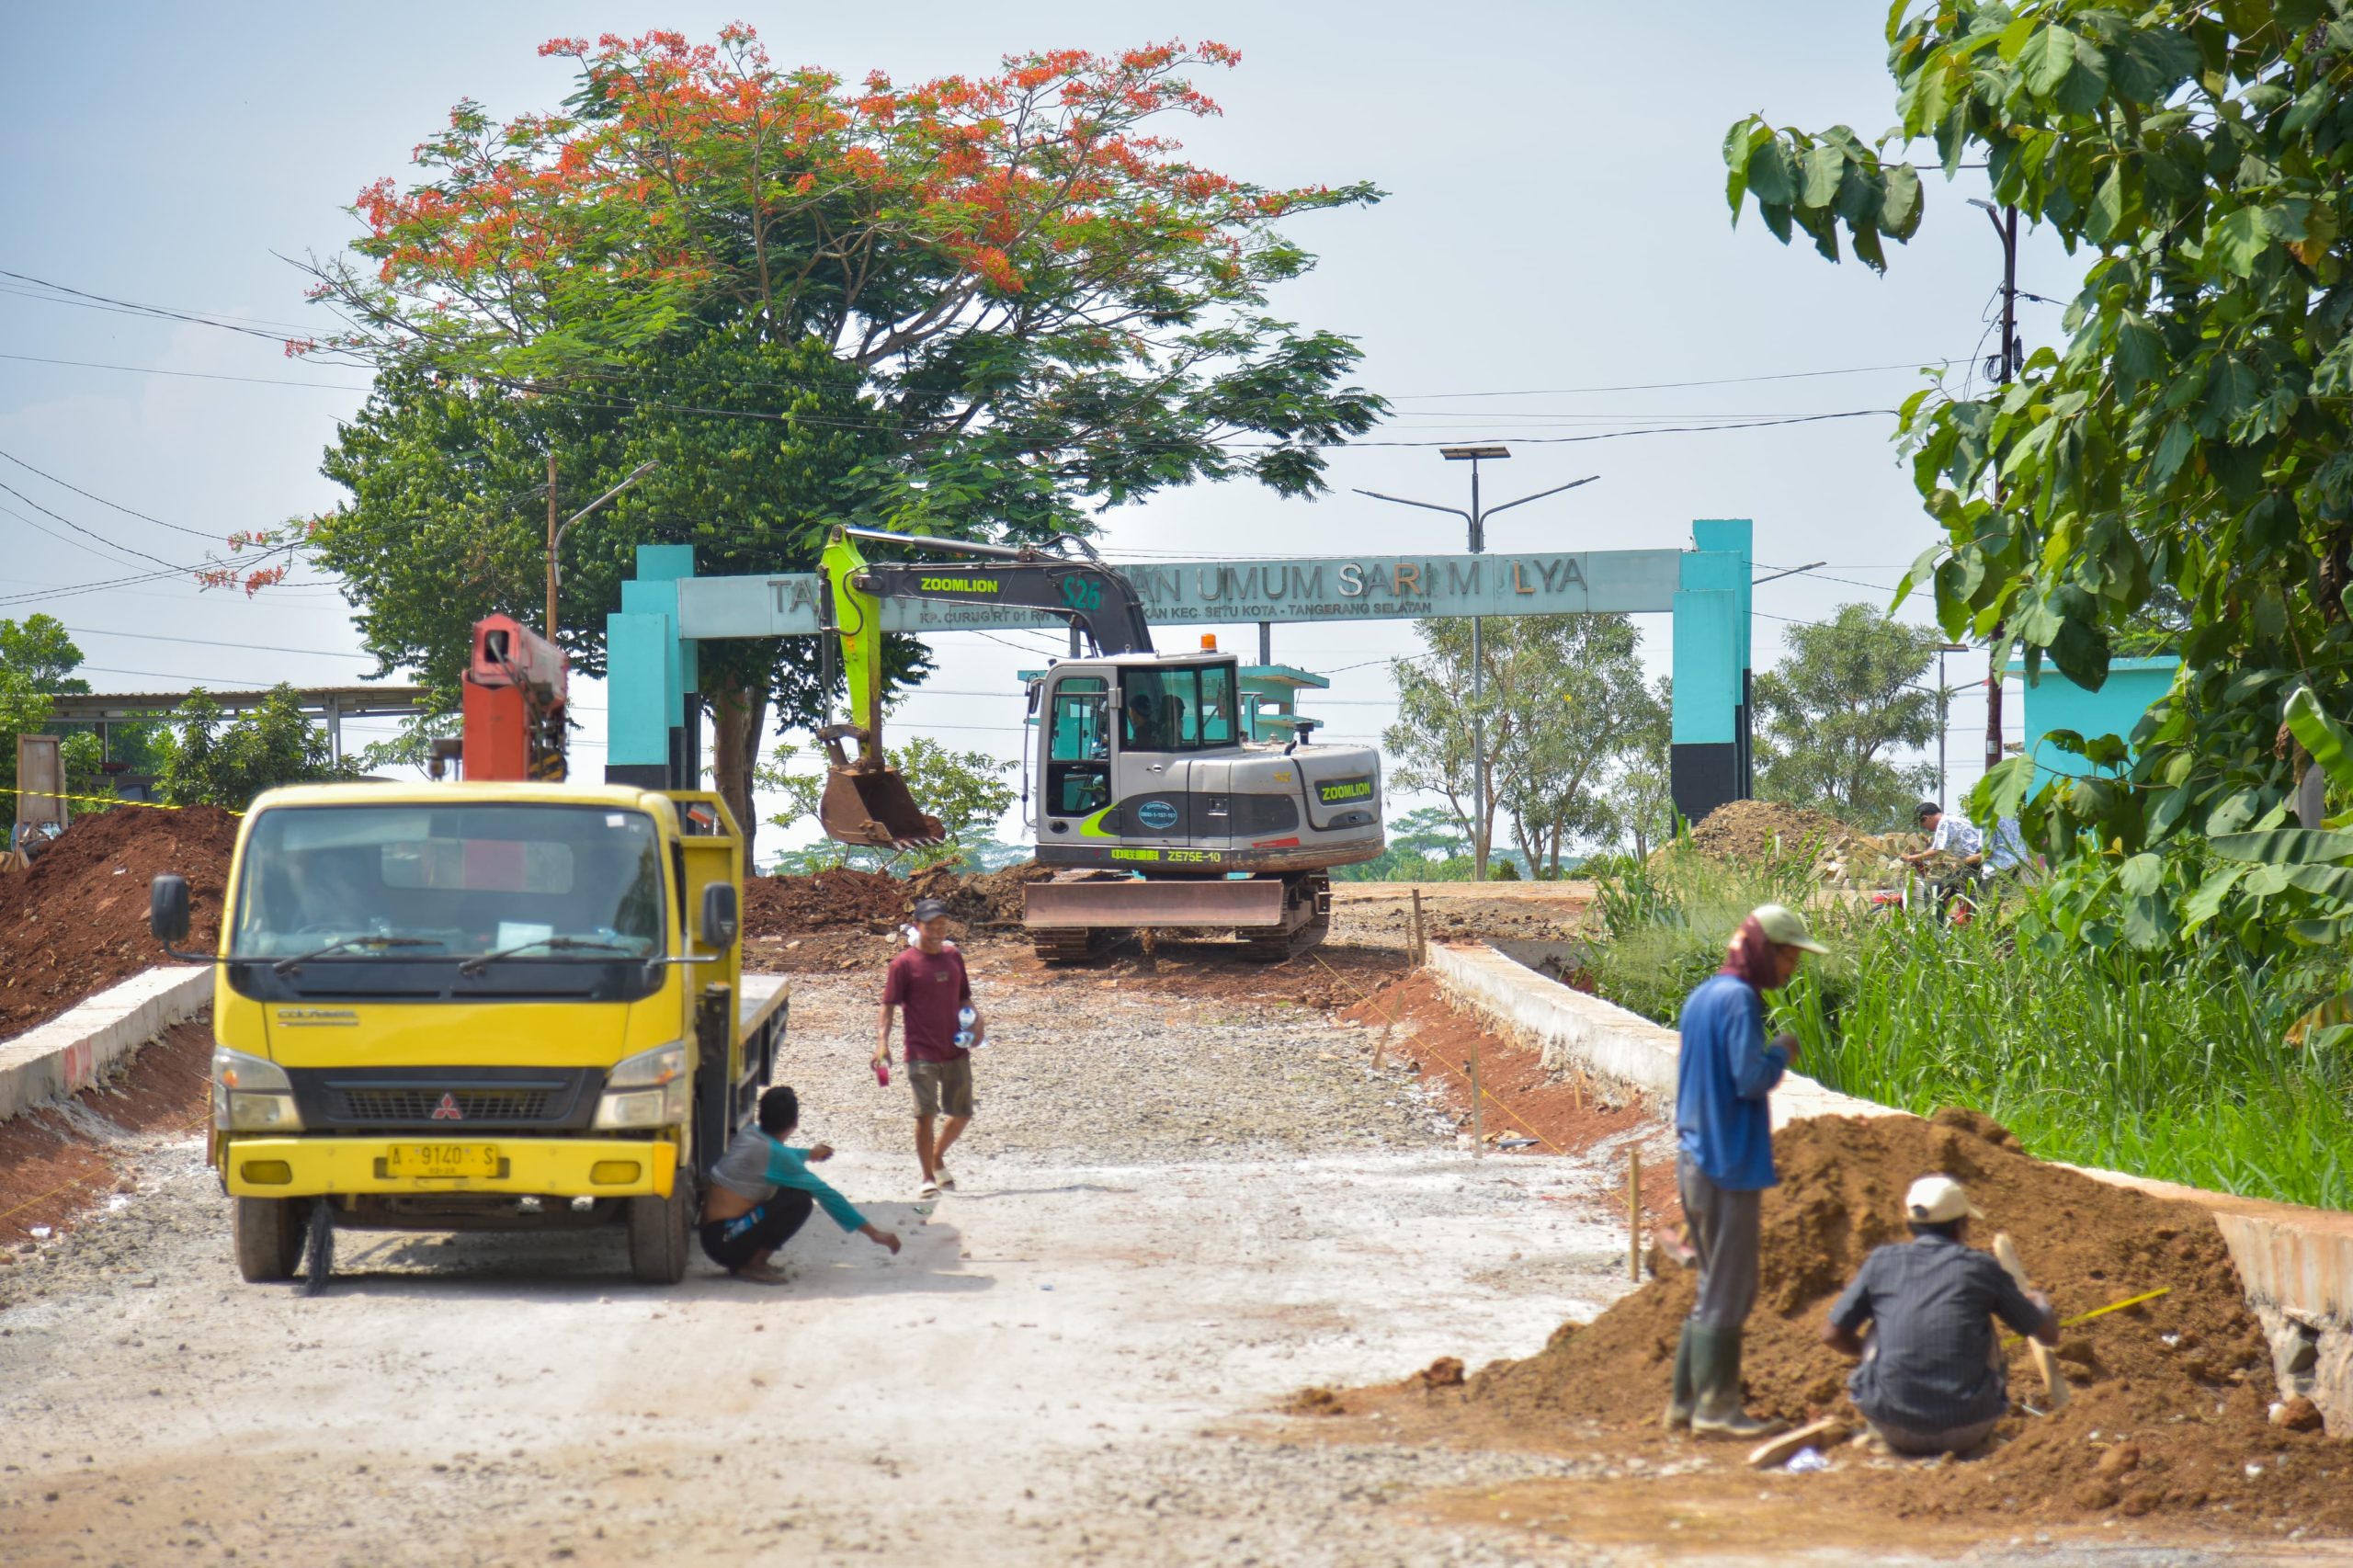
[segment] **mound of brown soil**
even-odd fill
[[[1053,869],[1030,861],[986,873],[964,876],[943,869],[925,872],[908,881],[910,905],[915,898],[937,897],[948,903],[951,917],[969,926],[1019,924],[1023,915],[1024,889],[1029,882],[1051,877]]]
[[[799,936],[827,929],[849,927],[881,930],[908,918],[917,899],[936,896],[948,903],[951,918],[967,926],[1019,923],[1024,884],[1051,873],[1031,862],[989,873],[966,876],[942,867],[904,880],[882,873],[839,867],[811,876],[751,877],[745,886],[745,926],[754,937]]]
[[[1702,853],[1720,860],[1772,861],[1809,852],[1818,858],[1818,870],[1825,882],[1873,883],[1902,869],[1891,858],[1900,850],[1923,843],[1916,835],[1866,834],[1819,810],[1759,800],[1743,800],[1722,805],[1691,829],[1690,843]]]
[[[19,1034],[56,1016],[91,994],[156,964],[170,963],[148,931],[149,883],[154,874],[176,871],[191,883],[192,948],[210,948],[217,940],[223,890],[238,824],[232,814],[211,806],[168,810],[127,806],[76,817],[25,873],[0,872],[0,1039]]]
[[[1859,836],[1857,831],[1828,813],[1817,810],[1754,799],[1731,801],[1716,809],[1690,829],[1692,846],[1716,858],[1762,860],[1794,855],[1811,845],[1828,849],[1839,848]]]
[[[1918,1175],[1939,1170],[1963,1180],[1986,1217],[1972,1228],[1977,1245],[2006,1231],[2064,1320],[2156,1290],[2164,1296],[2064,1330],[2061,1353],[2075,1395],[2056,1416],[2010,1416],[1984,1457],[1946,1467],[1845,1465],[1821,1483],[1902,1493],[1888,1505],[1934,1514],[2023,1513],[2042,1520],[2183,1512],[2227,1504],[2237,1519],[2287,1517],[2330,1534],[2353,1529],[2353,1489],[2326,1473],[2353,1466],[2353,1449],[2323,1435],[2292,1433],[2268,1421],[2274,1386],[2268,1353],[2220,1234],[2203,1210],[2106,1185],[2023,1154],[2007,1131],[1972,1111],[1944,1110],[1935,1118],[1819,1119],[1792,1124],[1774,1141],[1782,1185],[1765,1195],[1761,1297],[1748,1326],[1745,1370],[1751,1410],[1796,1421],[1845,1413],[1846,1362],[1817,1340],[1827,1307],[1873,1246],[1902,1239],[1901,1194]],[[1654,1443],[1678,1329],[1692,1302],[1694,1276],[1671,1268],[1582,1328],[1564,1325],[1537,1357],[1483,1369],[1467,1388],[1462,1413],[1478,1426],[1560,1431],[1565,1418],[1626,1444]],[[2012,1395],[2034,1402],[2040,1387],[2022,1345],[2011,1351]]]
[[[903,915],[904,881],[882,873],[837,867],[811,876],[746,877],[744,891],[744,929],[752,937],[794,935],[843,926],[880,927]]]

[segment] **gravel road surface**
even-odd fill
[[[841,1150],[828,1175],[908,1244],[897,1259],[816,1218],[782,1256],[794,1282],[767,1290],[728,1279],[701,1261],[676,1290],[631,1285],[618,1236],[343,1234],[327,1295],[239,1283],[229,1257],[226,1207],[193,1141],[160,1142],[105,1218],[0,1273],[0,1562],[500,1563],[751,1561],[802,1563],[1434,1564],[1654,1561],[1656,1551],[1594,1552],[1538,1531],[1450,1521],[1419,1500],[1586,1469],[1555,1458],[1318,1440],[1313,1420],[1274,1414],[1295,1390],[1398,1377],[1439,1357],[1526,1355],[1565,1316],[1589,1317],[1622,1289],[1622,1233],[1608,1217],[1617,1162],[1472,1156],[1408,1077],[1374,1072],[1368,1036],[1298,1006],[1176,997],[1084,971],[1006,988],[975,973],[997,1038],[977,1059],[981,1116],[955,1160],[959,1191],[918,1204],[904,1084],[881,1089],[865,1066],[874,1022],[870,978],[798,977],[784,1076],[802,1092],[807,1136]],[[2200,1553],[2136,1554],[2180,1568]]]
[[[226,1209],[193,1141],[158,1143],[139,1185],[107,1218],[5,1270],[0,1324],[0,1562],[293,1562],[474,1563],[737,1557],[795,1562],[1487,1562],[1517,1560],[1509,1538],[1417,1523],[1405,1501],[1427,1489],[1542,1472],[1557,1460],[1324,1445],[1269,1411],[1299,1387],[1403,1374],[1442,1354],[1525,1353],[1566,1313],[1590,1314],[1619,1289],[1619,1233],[1567,1198],[1608,1179],[1557,1161],[1471,1157],[1406,1076],[1373,1073],[1367,1037],[1299,1007],[1185,1000],[1081,973],[984,996],[997,1040],[979,1056],[980,1117],[955,1161],[961,1190],[919,1205],[904,1084],[879,1088],[866,1066],[874,1015],[868,979],[798,978],[786,1070],[808,1107],[806,1136],[837,1145],[832,1178],[908,1244],[897,1259],[816,1218],[783,1256],[796,1280],[772,1290],[731,1281],[703,1263],[675,1290],[629,1284],[618,1237],[343,1233],[326,1296],[239,1283],[228,1255]]]

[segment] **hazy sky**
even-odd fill
[[[548,36],[676,28],[702,38],[741,16],[779,60],[900,77],[990,68],[1006,50],[1213,38],[1242,51],[1241,69],[1202,80],[1226,114],[1180,132],[1203,163],[1265,185],[1370,179],[1391,194],[1377,208],[1307,216],[1291,232],[1323,260],[1275,309],[1362,341],[1361,381],[1398,403],[1377,440],[1501,438],[1515,445],[1490,494],[1508,497],[1593,472],[1600,482],[1496,520],[1495,549],[1682,546],[1693,517],[1754,517],[1759,569],[1830,562],[1758,588],[1757,665],[1777,657],[1781,627],[1859,599],[1881,604],[1931,534],[1880,416],[1735,432],[1563,440],[1648,426],[1891,408],[1917,382],[1912,365],[1982,354],[2000,258],[1969,174],[1952,187],[1930,176],[1927,221],[1884,279],[1727,222],[1720,141],[1744,112],[1813,128],[1842,120],[1872,138],[1894,118],[1877,4],[1616,5],[947,5],[904,0],[887,7],[417,3],[401,7],[16,4],[0,10],[0,267],[74,290],[317,331],[289,256],[335,250],[357,231],[344,207],[470,96],[501,115],[553,107],[571,87],[565,62],[534,55]],[[0,451],[90,494],[83,496],[0,460],[0,618],[47,609],[74,629],[101,690],[350,682],[368,672],[345,602],[313,570],[250,600],[175,581],[76,593],[77,586],[194,561],[222,534],[330,506],[342,494],[316,472],[321,449],[359,400],[357,372],[290,360],[267,338],[39,300],[0,277]],[[1426,448],[1363,447],[1333,455],[1331,497],[1290,503],[1239,483],[1168,494],[1106,517],[1110,551],[1225,555],[1461,549],[1459,524],[1347,494],[1353,484],[1460,504],[1462,474]],[[963,634],[940,641],[938,687],[1005,697],[914,696],[897,728],[1011,757],[1018,745],[1018,669],[1038,654]],[[1378,738],[1392,689],[1382,660],[1419,645],[1404,622],[1276,629],[1278,657],[1334,676],[1333,692],[1309,704],[1335,737]],[[2077,274],[2057,247],[2033,245],[2020,264],[2023,289],[2063,298]],[[1983,698],[1955,701],[1954,788],[1976,777]],[[578,760],[601,769],[601,695],[588,690]],[[2029,348],[2056,335],[2055,309],[2022,306]],[[1646,656],[1665,668],[1666,627],[1646,617]]]

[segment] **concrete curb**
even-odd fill
[[[2099,1181],[2200,1206],[2211,1212],[2232,1254],[2247,1299],[2268,1334],[2282,1393],[2303,1393],[2322,1408],[2330,1431],[2353,1435],[2353,1215],[2221,1194],[2119,1172],[2071,1166]],[[1678,1035],[1633,1013],[1561,983],[1483,943],[1430,946],[1426,962],[1443,990],[1539,1049],[1547,1072],[1575,1066],[1630,1086],[1671,1107],[1676,1091]],[[1876,1116],[1909,1113],[1838,1093],[1791,1072],[1771,1098],[1773,1126],[1820,1115]]]
[[[210,1005],[214,990],[211,965],[152,968],[82,1002],[63,1015],[19,1036],[0,1042],[0,1121],[51,1099],[67,1096],[97,1082],[167,1028],[192,1017]]]
[[[1679,1035],[1602,999],[1562,984],[1484,944],[1431,945],[1427,962],[1441,987],[1536,1044],[1548,1073],[1574,1063],[1672,1104],[1676,1093]],[[1776,1130],[1795,1119],[1823,1115],[1871,1116],[1900,1114],[1876,1103],[1832,1091],[1802,1074],[1789,1073],[1769,1101]]]

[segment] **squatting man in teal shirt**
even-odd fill
[[[835,1151],[822,1143],[804,1151],[784,1143],[798,1124],[798,1096],[790,1086],[777,1086],[765,1091],[758,1103],[756,1126],[741,1131],[711,1170],[711,1185],[704,1196],[699,1238],[706,1255],[735,1277],[762,1284],[783,1284],[788,1277],[769,1267],[770,1256],[795,1234],[817,1205],[845,1232],[858,1232],[896,1255],[902,1247],[897,1234],[869,1222],[847,1199],[806,1168],[809,1161],[827,1161]]]

